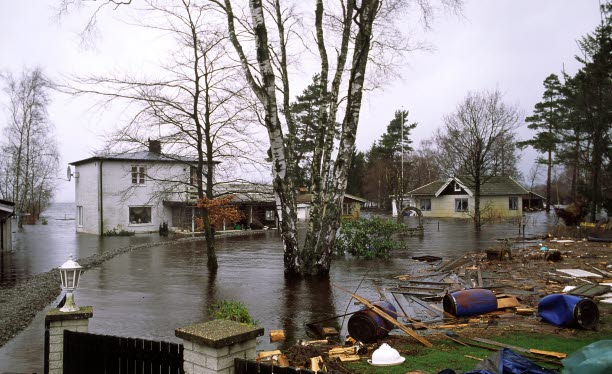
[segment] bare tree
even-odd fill
[[[444,116],[444,124],[437,134],[436,140],[440,154],[439,160],[446,174],[451,175],[466,175],[474,185],[474,212],[473,217],[475,229],[479,232],[481,225],[481,213],[480,202],[481,188],[494,173],[499,157],[496,153],[498,143],[503,139],[509,136],[520,124],[520,112],[516,106],[504,104],[502,95],[498,90],[490,92],[469,93],[453,113]]]
[[[277,203],[283,241],[285,272],[289,274],[327,274],[330,268],[332,251],[340,221],[340,210],[346,186],[348,170],[355,147],[355,140],[364,89],[379,87],[394,71],[404,53],[416,47],[399,31],[399,24],[404,22],[409,2],[402,0],[381,1],[377,0],[344,0],[325,7],[322,0],[314,0],[314,25],[296,30],[304,18],[296,14],[296,7],[282,6],[280,0],[249,0],[248,12],[235,12],[231,0],[209,0],[225,16],[230,39],[248,86],[258,101],[270,145],[269,155],[272,162],[273,187]],[[303,247],[298,246],[296,223],[296,157],[293,143],[296,133],[290,109],[290,64],[295,61],[295,43],[317,51],[320,62],[320,106],[310,173],[313,198],[308,229]],[[434,8],[428,0],[415,1],[424,22],[428,25]],[[108,4],[118,6],[131,2],[107,0],[97,7],[98,11]],[[458,9],[462,0],[441,0],[442,4]],[[74,0],[63,0],[61,10],[65,11],[74,4]],[[335,59],[328,56],[328,47],[335,51]],[[313,41],[307,40],[310,31],[314,30]],[[340,132],[335,131],[338,121],[341,125]],[[247,42],[252,48],[245,49]]]
[[[146,144],[148,138],[154,136],[164,144],[164,156],[173,158],[189,167],[195,158],[196,168],[189,179],[184,176],[149,172],[148,179],[158,182],[159,198],[184,189],[187,184],[196,189],[205,234],[209,269],[216,270],[218,266],[214,243],[214,232],[207,207],[212,205],[201,201],[210,201],[222,194],[232,193],[228,188],[220,188],[220,180],[227,184],[242,180],[231,172],[250,164],[262,163],[263,153],[255,133],[257,118],[253,116],[257,109],[243,81],[242,75],[235,62],[228,58],[227,48],[229,44],[226,30],[207,19],[211,12],[210,5],[203,5],[187,0],[182,0],[180,4],[172,5],[153,0],[146,0],[143,12],[158,22],[138,23],[143,27],[167,32],[174,38],[176,49],[170,53],[170,61],[160,66],[163,72],[162,77],[111,76],[76,78],[67,90],[75,95],[94,95],[99,97],[102,107],[111,102],[120,102],[135,109],[132,117],[110,139],[109,148],[116,150],[122,146],[141,147]]]
[[[17,213],[29,213],[37,217],[49,205],[55,186],[55,177],[59,161],[57,143],[53,134],[53,127],[48,118],[47,107],[50,103],[49,92],[52,88],[52,84],[44,75],[40,67],[31,70],[25,69],[19,78],[9,74],[3,75],[4,91],[8,99],[7,111],[8,116],[0,151],[0,166],[4,178],[0,192],[1,197],[15,202]],[[20,218],[19,225],[23,225],[23,218]]]

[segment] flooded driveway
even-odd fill
[[[266,330],[266,335],[259,339],[258,349],[266,349],[276,346],[270,344],[267,336],[269,329],[285,329],[289,342],[306,337],[303,323],[343,313],[346,308],[353,310],[358,307],[349,302],[349,295],[331,286],[333,282],[353,291],[365,277],[359,293],[368,298],[377,299],[370,286],[371,280],[401,274],[413,263],[411,256],[427,254],[453,258],[471,250],[484,250],[498,238],[518,235],[518,228],[510,224],[489,226],[480,234],[474,233],[467,222],[449,220],[441,221],[438,232],[438,220],[426,220],[424,236],[406,238],[409,249],[394,253],[389,261],[369,261],[347,257],[334,260],[329,279],[286,280],[283,275],[282,250],[278,233],[271,231],[246,237],[231,237],[218,240],[219,271],[216,276],[211,276],[206,269],[206,250],[203,242],[193,242],[176,245],[164,245],[123,254],[84,274],[75,297],[77,305],[93,305],[95,315],[90,321],[90,331],[106,334],[178,341],[174,336],[174,328],[204,321],[207,317],[207,309],[211,302],[224,299],[239,300],[245,304],[253,316]],[[0,350],[0,370],[28,372],[41,371],[42,365],[43,320],[39,315],[30,327]],[[541,222],[528,225],[526,235],[545,232],[548,222],[544,214],[539,213],[534,217]]]

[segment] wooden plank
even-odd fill
[[[506,297],[502,298],[498,298],[497,301],[497,309],[500,309],[512,307],[516,307],[520,305],[520,302],[514,297]]]
[[[441,308],[440,309],[437,305],[431,304],[429,304],[430,307],[442,313],[444,317],[450,318],[454,320],[458,319],[457,318],[457,317],[445,311]]]
[[[557,358],[562,359],[567,357],[567,354],[565,353],[550,351],[549,351],[534,349],[533,348],[528,350],[530,351],[528,352],[541,355],[549,356]]]
[[[579,269],[557,269],[557,272],[560,272],[568,274],[575,277],[593,277],[602,278],[602,276],[601,275],[586,271]]]
[[[366,299],[347,290],[339,286],[335,285],[334,286],[352,295],[352,297],[361,302],[384,319],[396,326],[409,335],[427,347],[431,347],[434,345],[419,335],[404,326],[394,318],[390,316],[381,309],[375,305],[371,303]]]

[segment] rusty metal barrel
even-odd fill
[[[387,336],[389,331],[396,327],[367,307],[350,316],[348,323],[348,332],[353,338],[366,344],[375,342],[378,340]],[[397,312],[394,306],[390,303],[386,301],[374,302],[373,304],[381,308],[386,313],[395,319],[397,319]]]
[[[443,304],[444,311],[458,317],[482,314],[494,311],[497,309],[497,300],[495,295],[492,291],[484,289],[467,289],[444,295]]]

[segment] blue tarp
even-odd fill
[[[557,373],[556,371],[542,367],[507,348],[504,348],[485,359],[475,366],[474,370],[465,374],[548,374],[553,374]]]

